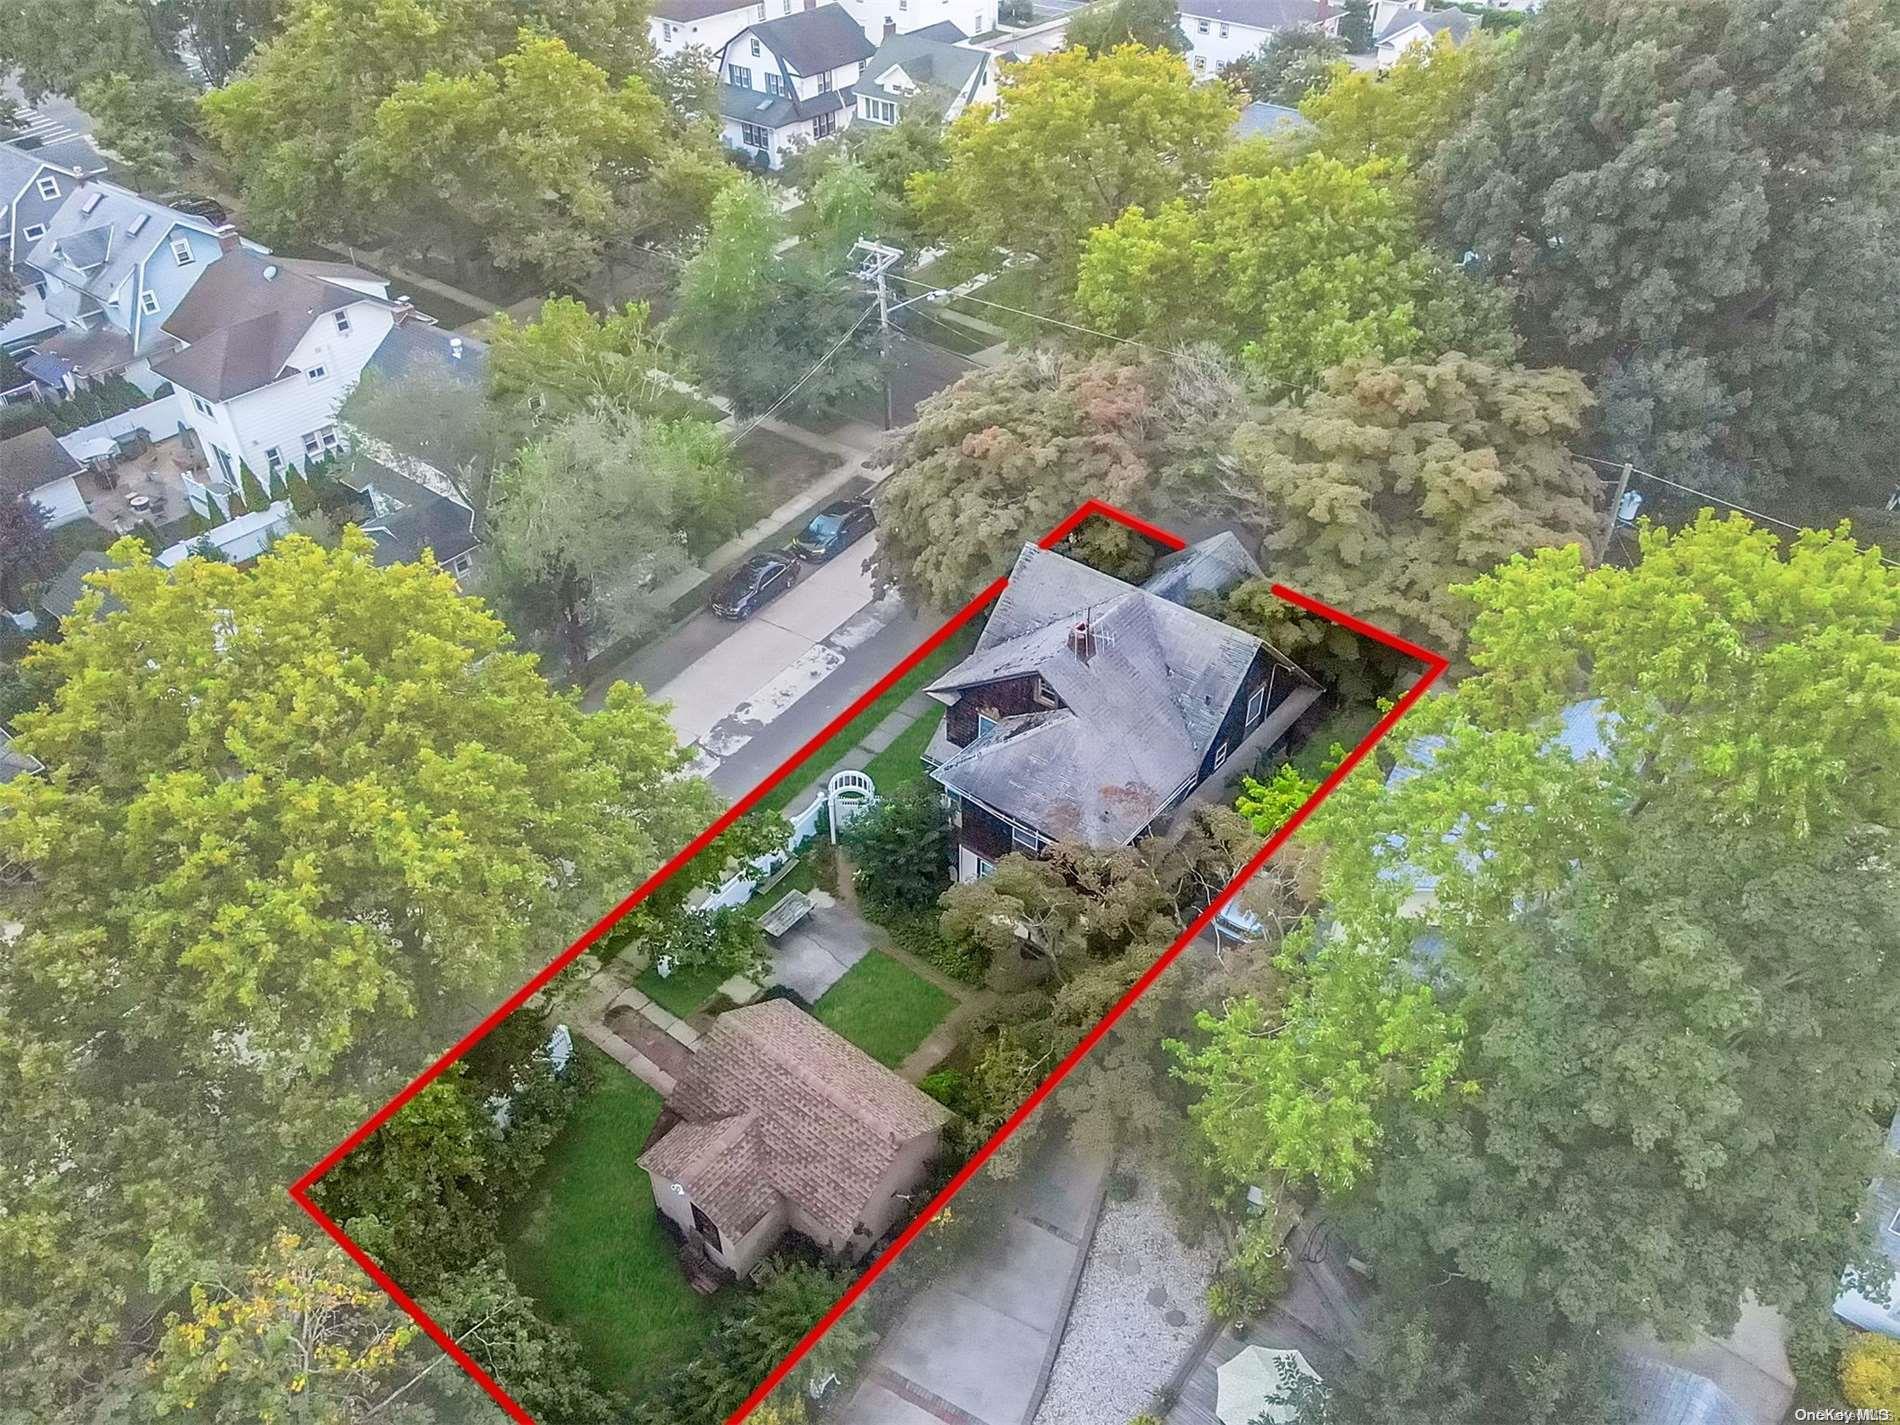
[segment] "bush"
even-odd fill
[[[989,951],[981,944],[968,940],[950,941],[941,933],[939,912],[933,907],[927,910],[892,916],[882,922],[894,945],[927,961],[943,973],[960,982],[975,985],[982,984],[989,962]]]
[[[1885,1411],[1900,1415],[1900,1340],[1870,1333],[1860,1333],[1842,1354],[1839,1370],[1839,1377],[1842,1393],[1850,1406],[1873,1411]]]
[[[151,398],[123,378],[115,377],[83,390],[69,399],[49,403],[21,402],[0,408],[0,439],[43,425],[56,435],[66,435],[83,427],[146,404]]]
[[[873,912],[891,913],[932,907],[948,881],[947,825],[935,784],[919,780],[877,800],[854,819],[842,837],[857,863],[855,883],[861,901]]]
[[[953,1112],[963,1116],[969,1090],[967,1078],[963,1072],[953,1069],[939,1069],[925,1076],[918,1086],[922,1091]]]
[[[669,973],[712,967],[762,982],[768,973],[770,960],[763,933],[756,920],[735,907],[725,907],[711,913],[683,910],[672,917],[664,932],[651,942],[652,962],[657,966],[663,956],[673,961]]]

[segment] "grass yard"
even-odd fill
[[[647,1176],[633,1164],[662,1104],[659,1095],[589,1044],[576,1044],[595,1082],[552,1147],[531,1192],[503,1225],[509,1273],[546,1318],[574,1332],[588,1365],[602,1385],[636,1398],[668,1371],[692,1356],[714,1327],[731,1293],[705,1298],[692,1291],[679,1268],[675,1244],[658,1223]]]
[[[945,710],[934,705],[907,728],[883,751],[871,758],[864,768],[881,796],[887,796],[925,776],[921,756],[942,720]]]
[[[663,977],[650,965],[635,981],[636,987],[669,1012],[682,1018],[698,1011],[713,995],[720,984],[730,977],[730,972],[712,967],[676,970],[671,975]]]
[[[890,956],[873,950],[855,965],[815,1003],[812,1010],[817,1019],[889,1067],[895,1068],[916,1048],[955,1006],[952,997]]]
[[[747,471],[747,498],[752,519],[761,519],[841,463],[839,456],[804,444],[759,426],[748,433],[733,449],[738,461]]]

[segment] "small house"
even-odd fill
[[[0,442],[0,497],[24,496],[45,510],[47,527],[56,528],[87,517],[87,508],[77,478],[85,468],[47,428],[30,429]]]

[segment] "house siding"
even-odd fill
[[[718,55],[718,79],[724,83],[734,83],[733,67],[744,70],[750,83],[739,86],[757,92],[763,99],[771,94],[766,76],[776,75],[782,87],[800,100],[812,100],[827,91],[821,87],[821,75],[793,75],[763,37],[753,33],[750,22],[727,42]],[[818,139],[814,126],[822,116],[841,130],[850,125],[856,109],[850,102],[826,115],[799,116],[766,131],[763,146],[744,141],[744,119],[722,117],[722,138],[728,147],[748,152],[764,152],[772,169],[780,168],[785,158]],[[855,61],[828,71],[831,89],[842,93],[858,81],[864,64]],[[759,53],[751,53],[755,42]]]
[[[1230,705],[1197,772],[1197,785],[1214,775],[1224,764],[1217,763],[1216,755],[1223,741],[1228,745],[1229,758],[1251,732],[1300,684],[1295,676],[1284,669],[1269,673],[1277,667],[1263,650],[1257,652],[1239,691]],[[1271,681],[1271,692],[1264,701],[1261,716],[1250,722],[1246,716],[1248,701],[1255,690],[1267,685]]]
[[[1010,824],[978,804],[965,798],[960,800],[960,825],[955,829],[958,846],[993,863],[1022,848],[1015,846]]]
[[[76,477],[68,476],[38,487],[31,492],[31,499],[47,512],[46,526],[51,530],[87,518],[87,509]]]
[[[1225,65],[1255,53],[1268,43],[1274,33],[1271,29],[1229,21],[1224,23],[1217,18],[1196,16],[1183,9],[1181,23],[1189,44],[1188,60],[1197,75],[1211,78]],[[1320,27],[1330,34],[1337,34],[1340,20],[1336,15]]]
[[[1002,718],[1049,710],[1049,704],[1035,702],[1034,691],[1038,677],[1033,675],[1001,680],[965,691],[946,715],[946,737],[954,746],[966,747],[977,737],[977,721],[980,713]]]

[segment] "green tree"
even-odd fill
[[[1345,0],[1339,33],[1347,51],[1356,54],[1370,51],[1373,46],[1371,7],[1370,0]]]
[[[880,583],[895,584],[915,606],[956,608],[1009,568],[1024,540],[1037,538],[1091,496],[1124,506],[1137,502],[1149,478],[1154,414],[1143,370],[1108,358],[1093,360],[1031,352],[972,373],[922,406],[896,452],[892,473],[876,494],[879,532],[876,566]]]
[[[1239,110],[1229,90],[1217,85],[1198,85],[1184,59],[1170,52],[1123,46],[1099,57],[1076,48],[1038,56],[1004,69],[995,107],[965,112],[945,135],[949,161],[941,171],[921,173],[910,182],[910,195],[926,228],[976,250],[1000,248],[1037,260],[1036,281],[1043,292],[1063,298],[1071,291],[1084,238],[1094,227],[1111,222],[1132,205],[1154,210],[1176,198],[1202,198]]]
[[[1088,236],[1081,259],[1075,303],[1086,319],[1116,333],[1168,344],[1210,338],[1239,353],[1254,373],[1273,389],[1302,391],[1316,385],[1323,371],[1350,359],[1428,357],[1450,350],[1507,355],[1511,343],[1501,303],[1420,244],[1413,205],[1381,161],[1354,167],[1319,154],[1259,176],[1234,175],[1216,180],[1204,203],[1170,201],[1152,214],[1137,205]]]
[[[562,39],[523,30],[514,51],[499,58],[492,67],[456,75],[432,74],[396,85],[347,152],[346,174],[377,221],[448,255],[461,273],[470,259],[482,254],[498,268],[530,267],[552,281],[578,283],[597,268],[617,217],[616,191],[651,174],[666,125],[663,105],[637,76],[612,85],[606,71],[575,53]]]
[[[132,540],[122,540],[57,644],[36,645],[25,665],[45,687],[43,706],[15,719],[18,746],[57,771],[0,788],[0,849],[33,873],[36,890],[7,907],[24,927],[0,964],[0,1084],[10,1115],[0,1146],[0,1269],[12,1286],[0,1299],[0,1395],[50,1419],[98,1384],[100,1367],[135,1355],[146,1328],[210,1264],[255,1260],[284,1208],[283,1189],[501,996],[705,825],[720,803],[687,766],[663,713],[631,688],[616,688],[598,714],[554,694],[493,615],[426,566],[376,567],[368,538],[350,533],[335,552],[287,536],[246,570],[194,560],[164,571]],[[92,618],[108,595],[124,607],[110,618]]]
[[[1257,52],[1222,67],[1221,77],[1243,88],[1253,100],[1296,107],[1310,95],[1322,91],[1335,80],[1348,48],[1341,40],[1312,25],[1298,25],[1275,31]]]
[[[1519,324],[1536,361],[1569,365],[1593,379],[1604,451],[1696,485],[1787,496],[1799,512],[1882,501],[1892,486],[1891,452],[1900,436],[1900,342],[1900,172],[1889,158],[1900,129],[1900,94],[1887,79],[1900,65],[1900,18],[1891,6],[1832,0],[1789,17],[1773,0],[1698,0],[1632,9],[1608,0],[1560,6],[1522,30],[1468,124],[1441,148],[1432,170],[1440,225],[1449,245],[1511,285]],[[1784,42],[1763,48],[1758,36],[1792,22]]]
[[[164,26],[156,9],[128,0],[79,0],[75,5],[58,7],[28,4],[10,7],[0,31],[0,73],[12,71],[30,104],[38,102],[49,94],[75,96],[88,82],[116,75],[145,80],[157,74],[167,45]]]
[[[1842,1354],[1839,1370],[1839,1379],[1842,1393],[1848,1404],[1861,1409],[1892,1412],[1900,1411],[1900,1342],[1889,1337],[1864,1332],[1856,1334],[1854,1341]]]
[[[869,178],[869,224],[865,231],[910,250],[926,246],[905,190],[912,175],[940,170],[946,162],[945,126],[928,105],[908,105],[896,125],[853,124],[836,139],[809,147],[786,161],[783,177],[797,188],[806,205],[797,215],[802,218],[813,202],[818,189],[828,181],[835,169],[852,168]],[[862,180],[855,175],[844,182],[851,193]]]
[[[1413,46],[1386,71],[1345,70],[1299,104],[1302,114],[1315,125],[1314,145],[1326,155],[1354,165],[1376,158],[1404,161],[1410,171],[1417,172],[1464,123],[1495,81],[1503,46],[1476,34],[1460,44],[1446,31],[1429,46]]]
[[[1680,533],[1645,530],[1636,567],[1588,569],[1574,546],[1517,558],[1471,585],[1473,678],[1416,711],[1402,778],[1351,777],[1310,823],[1326,850],[1327,933],[1301,936],[1279,963],[1291,982],[1283,1003],[1246,1000],[1202,1021],[1208,1038],[1184,1052],[1184,1071],[1206,1092],[1195,1112],[1216,1156],[1245,1182],[1274,1169],[1355,1194],[1342,1210],[1391,1291],[1401,1299],[1453,1278],[1479,1293],[1492,1320],[1556,1340],[1643,1326],[1667,1335],[1731,1329],[1744,1292],[1786,1310],[1831,1302],[1842,1264],[1872,1264],[1871,1226],[1854,1219],[1894,1095],[1900,992],[1887,963],[1900,923],[1891,814],[1900,801],[1900,577],[1842,533],[1804,533],[1784,547],[1765,530],[1707,513]]]
[[[46,508],[22,493],[0,501],[0,601],[8,611],[23,611],[26,607],[26,583],[52,573],[56,545],[47,524]]]
[[[854,883],[862,901],[876,911],[889,914],[922,909],[934,904],[947,883],[949,852],[947,826],[938,789],[928,781],[916,781],[878,800],[854,819],[842,836],[855,864]]]
[[[495,470],[512,451],[513,442],[526,426],[528,418],[499,400],[491,403],[481,385],[451,367],[452,358],[415,362],[393,378],[370,368],[347,397],[337,417],[354,438],[347,460],[366,463],[372,458],[361,447],[370,441],[424,465],[443,478],[474,514],[480,531]],[[285,492],[300,514],[316,509],[316,493],[294,467]],[[511,379],[522,374],[516,365],[510,368]],[[510,361],[520,353],[513,348]]]
[[[252,50],[276,29],[285,0],[169,0],[161,13],[174,21],[202,67],[207,80],[214,85],[226,82]]]
[[[1304,406],[1283,405],[1235,435],[1231,454],[1243,472],[1259,482],[1266,512],[1265,561],[1276,579],[1455,659],[1461,651],[1470,608],[1452,589],[1520,552],[1595,541],[1597,479],[1569,448],[1581,433],[1589,395],[1575,373],[1495,366],[1453,354],[1430,363],[1348,366],[1334,370]],[[1360,638],[1293,609],[1259,582],[1240,585],[1227,599],[1227,616],[1297,655],[1311,648],[1334,668],[1349,667],[1369,652]]]
[[[549,298],[531,323],[518,323],[504,313],[493,318],[488,363],[490,396],[516,426],[526,429],[540,423],[556,423],[602,404],[635,410],[653,410],[671,391],[665,375],[666,361],[644,305],[635,303],[596,317],[582,301],[572,298]]]
[[[1190,49],[1176,0],[1109,0],[1108,4],[1082,10],[1070,22],[1064,33],[1067,46],[1085,48],[1098,56],[1126,44],[1133,44],[1152,49],[1166,49],[1182,55]]]
[[[598,634],[620,635],[646,626],[658,611],[651,598],[658,585],[684,565],[692,530],[727,533],[740,521],[742,487],[725,445],[703,421],[657,421],[617,407],[602,407],[557,423],[496,474],[488,515],[492,558],[483,576],[483,588],[507,600],[511,589],[538,596],[536,602],[514,606],[559,641],[572,676],[580,677]]]
[[[124,181],[151,192],[177,188],[183,171],[177,154],[195,126],[197,113],[194,90],[170,74],[136,78],[117,72],[88,80],[77,93],[78,104],[94,119],[94,139],[115,161]]]

